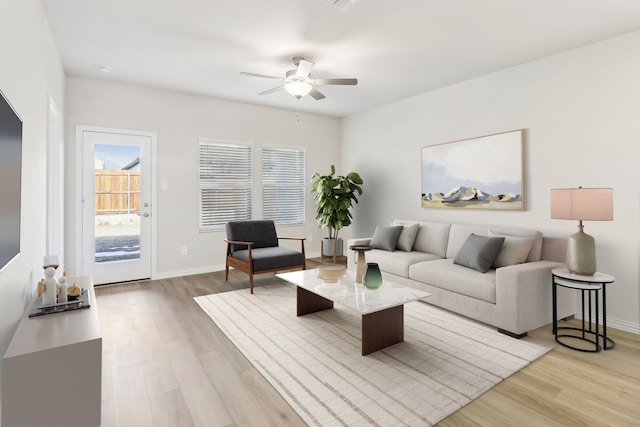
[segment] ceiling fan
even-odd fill
[[[284,89],[291,95],[298,99],[298,100],[304,96],[309,95],[317,100],[325,99],[325,95],[318,91],[314,86],[325,85],[357,85],[357,79],[353,78],[337,79],[315,79],[310,77],[310,73],[315,63],[307,60],[301,57],[295,57],[292,59],[297,68],[287,71],[284,78],[246,72],[242,72],[239,74],[262,78],[280,80],[284,83],[274,88],[260,93],[260,95],[267,95],[278,91]]]

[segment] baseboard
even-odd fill
[[[622,320],[610,317],[607,317],[607,328],[611,328],[640,335],[640,324],[624,320]],[[575,314],[575,319],[582,319],[581,312]],[[599,319],[599,324],[603,324],[601,316]]]
[[[173,278],[177,277],[186,276],[216,272],[225,270],[225,264],[218,264],[212,266],[193,268],[194,269],[175,270],[164,272],[156,273],[152,279],[157,280]],[[305,253],[307,259],[312,258],[320,258],[320,253],[318,250],[317,252]]]
[[[186,276],[216,272],[225,270],[225,264],[219,264],[215,265],[190,269],[179,270],[175,270],[164,272],[157,273],[152,279],[157,280],[173,278],[177,277]]]

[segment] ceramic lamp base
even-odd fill
[[[578,225],[579,231],[568,238],[566,260],[567,269],[573,274],[587,276],[593,275],[596,271],[596,260],[595,243],[594,238],[583,231],[583,225]]]

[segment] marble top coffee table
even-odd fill
[[[325,283],[315,275],[315,270],[304,270],[277,274],[277,276],[295,285],[297,289],[297,315],[300,316],[324,310],[333,308],[334,302],[349,308],[361,314],[362,320],[361,334],[362,346],[362,355],[366,355],[404,340],[404,304],[431,296],[431,294],[415,289],[403,286],[384,280],[382,285],[376,289],[369,289],[356,282],[354,272],[348,272],[347,277],[336,283]]]

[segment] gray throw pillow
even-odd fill
[[[458,252],[453,262],[460,265],[485,273],[491,268],[501,249],[505,239],[504,237],[491,237],[479,236],[473,233],[468,236],[468,237]]]
[[[403,227],[397,242],[397,249],[404,251],[412,251],[413,245],[417,236],[419,225],[418,223],[408,225],[403,225]]]
[[[394,251],[396,248],[397,242],[403,227],[404,226],[378,226],[375,231],[370,244],[373,248],[386,250],[387,251]]]

